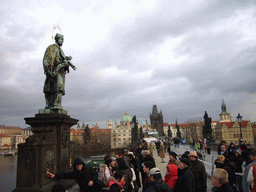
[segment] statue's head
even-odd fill
[[[58,32],[55,36],[55,41],[60,47],[62,45],[64,40],[64,36],[62,34],[58,34]]]

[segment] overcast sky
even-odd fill
[[[45,78],[42,61],[46,47],[53,43],[51,34],[60,33],[58,29],[53,31],[54,26],[59,26],[64,37],[64,43],[62,47],[65,54],[73,57],[72,62],[77,68],[76,72],[70,69],[70,73],[66,75],[65,95],[62,101],[62,106],[72,118],[79,119],[79,123],[91,124],[96,122],[100,128],[106,128],[109,118],[119,123],[121,117],[127,112],[132,116],[136,115],[140,123],[146,119],[150,122],[149,118],[153,104],[157,104],[158,110],[162,110],[164,122],[175,123],[176,117],[179,123],[203,119],[204,111],[214,120],[218,120],[221,112],[221,104],[223,98],[227,106],[227,110],[235,121],[238,113],[242,115],[244,120],[256,121],[255,111],[256,106],[256,0],[206,0],[117,0],[73,1],[55,0],[46,1],[40,0],[7,1],[2,0],[0,10],[0,41],[1,47],[0,60],[1,64],[0,77],[0,125],[27,127],[23,117],[33,117],[39,110],[45,107],[43,88]]]

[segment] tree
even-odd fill
[[[83,137],[85,146],[90,142],[91,138],[89,125],[87,124],[84,129],[84,132]]]

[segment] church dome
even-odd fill
[[[128,113],[127,111],[124,116],[121,118],[121,122],[131,122],[132,120],[132,118]]]

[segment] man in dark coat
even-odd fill
[[[190,160],[189,160],[185,158],[180,158],[180,161],[178,165],[178,179],[173,190],[173,192],[195,192],[195,187],[194,178],[192,173],[189,168],[190,164]]]
[[[198,159],[197,152],[195,151],[190,151],[189,156],[188,154],[189,159],[191,162],[191,164],[189,168],[191,171],[194,177],[195,183],[195,191],[198,192],[206,192],[207,184],[206,185],[207,180],[207,176],[204,164],[200,161]]]
[[[74,162],[73,167],[74,170],[70,172],[60,173],[53,174],[49,172],[47,172],[47,174],[49,178],[64,179],[74,179],[78,183],[81,192],[99,192],[103,186],[98,185],[98,183],[96,182],[98,179],[98,174],[93,168],[85,166],[85,164],[80,158],[76,158]]]
[[[146,190],[145,192],[172,192],[171,187],[165,183],[162,179],[162,177],[159,169],[157,168],[152,168],[150,171],[150,185]]]
[[[230,162],[230,160],[229,159],[224,157],[223,155],[219,155],[217,159],[215,161],[216,168],[221,168],[228,172],[228,178],[230,186],[235,190],[236,177],[235,176],[236,164],[234,162]]]
[[[221,145],[220,149],[221,148],[220,154],[218,155],[222,155],[226,158],[230,157],[229,156],[229,151],[228,153],[226,145]]]
[[[223,169],[218,168],[214,170],[212,176],[212,182],[214,187],[212,191],[217,192],[235,192],[229,184],[228,177],[228,173]]]

